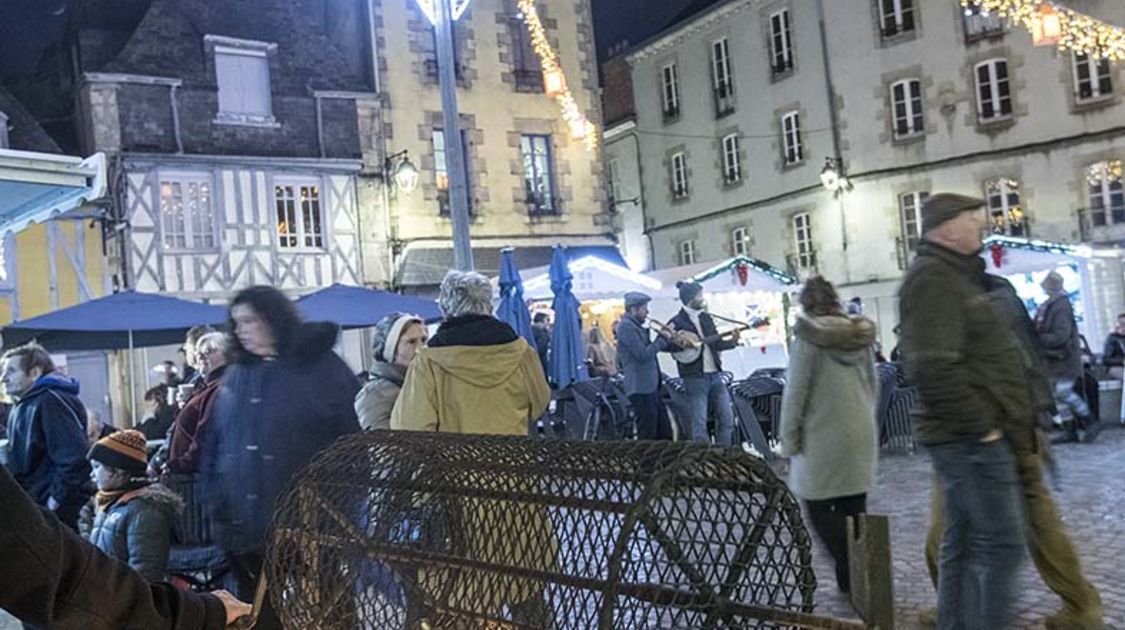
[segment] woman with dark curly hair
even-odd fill
[[[229,351],[231,362],[223,377],[210,426],[203,437],[201,470],[204,491],[211,509],[219,544],[227,551],[236,583],[232,585],[242,598],[252,598],[262,564],[268,527],[279,496],[294,474],[337,437],[360,431],[353,404],[360,385],[348,365],[332,351],[340,328],[327,322],[303,322],[294,304],[274,287],[256,286],[241,291],[231,302],[229,328],[232,332]],[[255,627],[268,630],[281,627],[272,611],[266,610]]]
[[[866,512],[866,496],[874,482],[877,458],[877,437],[875,411],[877,383],[874,364],[875,323],[866,317],[845,314],[835,288],[822,277],[812,277],[799,295],[803,313],[796,322],[782,405],[780,431],[783,455],[791,457],[789,487],[805,503],[812,526],[834,559],[837,585],[844,593],[850,590],[846,529],[846,518]]]

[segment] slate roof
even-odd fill
[[[63,152],[59,145],[51,138],[34,117],[11,93],[0,87],[0,109],[8,118],[9,149],[61,154]]]
[[[154,0],[126,45],[116,57],[102,68],[103,72],[161,76],[182,78],[187,86],[193,84],[214,85],[203,44],[205,34],[277,43],[277,61],[282,73],[276,79],[297,87],[310,86],[315,89],[360,91],[367,89],[363,81],[352,74],[342,54],[320,30],[301,12],[299,4],[290,0]]]

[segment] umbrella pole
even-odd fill
[[[131,428],[136,426],[137,422],[135,378],[134,343],[133,330],[129,330],[128,334],[129,346],[129,383],[131,403],[131,411],[132,423]]]

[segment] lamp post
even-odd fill
[[[463,14],[471,0],[415,0],[435,28],[438,73],[442,104],[446,162],[449,184],[450,214],[452,225],[454,252],[454,268],[464,271],[473,270],[474,266],[470,241],[468,191],[463,142],[460,129],[456,89],[456,77],[454,55],[453,27],[455,20]]]

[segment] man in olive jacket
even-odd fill
[[[917,386],[919,401],[912,413],[918,441],[929,449],[946,508],[939,574],[938,627],[944,629],[1007,627],[1015,577],[1024,553],[1024,536],[1016,462],[1005,435],[1018,439],[1027,432],[1027,422],[1035,410],[1027,375],[1031,361],[990,299],[980,253],[983,228],[982,200],[950,193],[929,196],[921,209],[923,240],[899,292],[902,341],[908,379]]]

